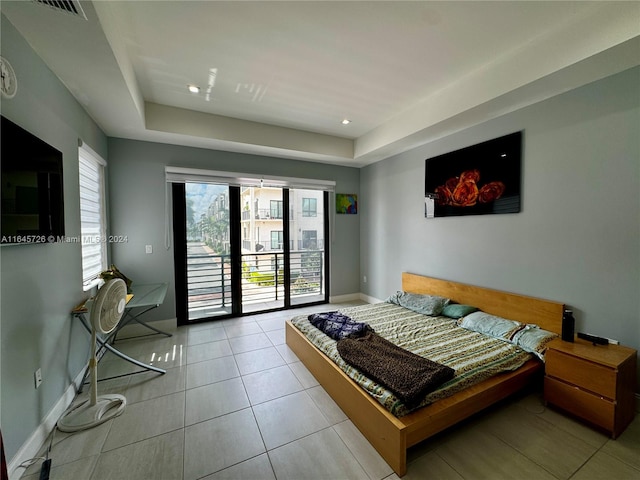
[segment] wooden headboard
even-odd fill
[[[564,304],[486,288],[433,278],[405,272],[402,275],[402,288],[405,292],[437,295],[448,298],[457,303],[472,305],[487,313],[522,322],[535,324],[544,329],[560,334],[561,330]]]

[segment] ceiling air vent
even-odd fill
[[[32,0],[36,3],[47,6],[56,10],[59,11],[76,16],[82,17],[86,20],[87,18],[80,4],[79,0]]]

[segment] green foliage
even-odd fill
[[[243,262],[242,266],[243,278],[248,281],[256,284],[260,286],[275,286],[275,272],[262,272],[254,270],[252,271],[249,265]],[[278,284],[284,284],[284,273],[282,269],[279,268],[277,278]]]
[[[291,284],[292,292],[295,294],[309,293],[316,292],[320,291],[320,282],[310,282],[305,277],[300,276]]]
[[[307,252],[303,252],[301,258],[301,267],[304,272],[311,272],[316,273],[320,271],[322,264],[322,253],[319,251],[309,251]]]

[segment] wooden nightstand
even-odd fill
[[[634,394],[636,379],[636,350],[618,345],[595,345],[577,338],[574,344],[557,339],[549,343],[545,356],[544,398],[545,402],[556,406],[610,432],[613,438],[618,437],[633,419],[635,404]]]

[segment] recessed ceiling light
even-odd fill
[[[341,123],[344,125],[347,125],[351,123],[351,120],[344,118],[346,119],[343,119]]]
[[[189,92],[194,93],[199,93],[200,89],[201,88],[195,85],[188,85],[188,88]]]

